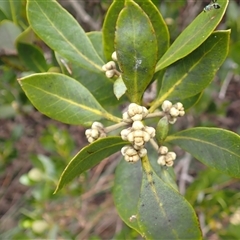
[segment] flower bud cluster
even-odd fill
[[[137,105],[138,104],[132,103],[128,106],[128,110],[127,111],[123,113],[123,122],[130,123],[136,121],[140,121],[145,118],[148,114],[148,110],[145,107]]]
[[[144,148],[142,148],[139,150],[134,149],[131,145],[126,145],[128,146],[124,146],[121,150],[121,152],[127,162],[136,162],[140,159],[139,158],[143,157],[147,154],[147,150]]]
[[[92,127],[91,125],[91,129],[87,129],[85,132],[85,134],[89,143],[91,143],[97,140],[97,139],[106,137],[106,133],[103,125],[99,122],[93,122]]]
[[[162,109],[168,116],[168,120],[170,124],[174,124],[177,120],[177,116],[178,117],[184,116],[185,112],[184,109],[183,104],[179,102],[173,105],[171,101],[165,100],[162,105]]]
[[[168,148],[164,146],[161,146],[158,151],[159,155],[160,155],[157,161],[159,165],[170,167],[173,166],[174,161],[176,158],[176,153],[174,152],[168,152]]]
[[[117,61],[117,56],[115,51],[112,55],[112,58],[114,61],[109,61],[110,62],[108,62],[104,65],[102,66],[102,70],[104,71],[107,78],[111,78],[115,76],[118,77],[119,75],[119,73],[116,68],[116,63],[114,62],[115,61]]]
[[[121,152],[127,162],[135,162],[146,155],[147,154],[147,150],[145,148],[145,143],[155,136],[155,129],[151,127],[145,126],[141,121],[143,118],[147,116],[148,112],[148,110],[144,107],[138,105],[134,103],[133,103],[128,106],[128,111],[123,114],[123,121],[128,123],[129,122],[133,122],[131,127],[122,130],[121,132],[121,136],[123,140],[127,140],[132,144],[122,148]]]

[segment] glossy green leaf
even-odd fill
[[[114,44],[115,32],[116,29],[115,29],[118,16],[121,10],[123,9],[124,5],[124,0],[114,0],[110,7],[109,8],[105,17],[102,30],[103,36],[103,42],[104,54],[107,60],[108,61],[112,60],[111,56],[112,54],[115,50]]]
[[[197,104],[200,99],[201,99],[203,92],[201,92],[197,94],[196,95],[182,100],[181,102],[183,105],[185,110],[187,110],[194,106],[196,104]]]
[[[118,62],[122,71],[122,77],[127,89],[131,102],[139,103],[144,91],[150,82],[154,74],[155,65],[157,58],[157,41],[155,33],[152,25],[148,17],[138,5],[132,1],[127,1],[125,8],[121,12],[117,21],[116,32],[115,44],[118,58]]]
[[[96,52],[91,42],[83,30],[78,23],[66,10],[62,8],[60,4],[53,0],[43,1],[31,0],[27,0],[27,14],[29,22],[32,28],[42,40],[46,42],[47,45],[64,57],[73,62],[91,71],[97,72],[102,71],[100,67],[104,64],[102,60]]]
[[[81,149],[69,163],[66,167],[61,176],[59,182],[55,191],[55,193],[59,191],[62,187],[78,176],[82,173],[98,164],[101,161],[107,157],[120,150],[123,146],[127,144],[128,143],[124,141],[119,137],[109,137],[105,138],[102,138]]]
[[[158,44],[158,52],[157,59],[158,59],[165,53],[169,46],[169,38],[170,38],[167,26],[161,14],[157,8],[153,3],[151,0],[134,0],[142,9],[148,16],[151,22],[155,32]]]
[[[139,161],[133,164],[129,163],[122,159],[117,167],[115,175],[115,178],[113,192],[114,203],[121,218],[126,224],[140,233],[142,232],[139,228],[137,218],[132,217],[137,215],[137,206],[140,195],[140,191],[142,178],[142,171],[141,162]]]
[[[161,180],[154,172],[149,164],[147,157],[142,160],[143,168],[143,174],[140,198],[138,204],[138,223],[143,236],[147,239],[164,239],[162,240],[171,239],[195,239],[193,240],[202,239],[199,223],[195,213],[191,205],[186,200],[186,199],[171,187]]]
[[[19,80],[20,84],[27,96],[35,107],[42,113],[52,118],[65,123],[71,124],[75,124],[88,125],[92,122],[99,119],[104,118],[118,122],[120,120],[106,112],[96,100],[90,92],[81,84],[75,80],[67,76],[61,74],[53,73],[45,73],[41,74],[36,74],[23,78]]]
[[[1,54],[11,55],[16,53],[15,41],[18,36],[21,32],[21,29],[16,25],[12,22],[8,20],[3,20],[0,24],[0,50]]]
[[[93,31],[86,33],[92,44],[94,48],[98,54],[101,59],[103,60],[105,59],[103,51],[102,34],[102,32],[98,31]]]
[[[61,67],[64,74],[69,74],[73,78],[77,80],[84,86],[88,89],[100,104],[106,109],[109,107],[119,105],[119,102],[115,96],[113,92],[113,88],[114,80],[107,78],[103,72],[92,72],[82,68],[79,72],[79,67],[75,64],[70,62],[66,59],[57,53],[55,53],[56,58],[58,62]],[[102,37],[100,32],[90,32],[92,33],[87,35],[93,44],[98,54],[101,56],[103,51],[102,42]]]
[[[153,104],[152,109],[156,109],[165,99],[175,102],[180,101],[187,98],[192,97],[203,91],[207,87],[214,77],[217,71],[225,59],[227,55],[230,35],[230,30],[226,31],[219,31],[215,32],[198,48],[186,57],[180,60],[168,67],[165,73],[163,78],[162,87],[156,100]]]
[[[212,168],[227,174],[231,176],[240,178],[240,136],[232,132],[226,130],[215,128],[211,128],[197,127],[199,128],[194,128],[183,131],[170,136],[165,140],[169,142],[175,144],[179,146],[188,152],[192,155],[197,159],[206,165]]]
[[[48,70],[48,66],[43,54],[42,50],[38,47],[31,44],[19,42],[17,43],[17,47],[18,53],[20,58],[28,69],[31,70],[35,72],[45,72]]]
[[[186,56],[200,46],[210,35],[220,22],[227,8],[229,0],[220,0],[217,2],[221,5],[221,9],[214,9],[210,11],[200,13],[196,19],[183,31],[170,47],[168,50],[158,62],[156,68],[156,72],[170,65],[180,59]]]

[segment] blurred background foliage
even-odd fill
[[[33,72],[60,71],[60,67],[57,62],[52,51],[32,32],[28,25],[25,8],[26,0],[12,2],[5,0],[0,2],[0,239],[33,239],[37,238],[58,239],[143,239],[136,232],[130,229],[120,220],[115,209],[111,195],[114,177],[114,170],[120,159],[118,154],[103,161],[97,166],[77,179],[56,195],[52,195],[59,177],[68,162],[80,148],[86,145],[84,134],[84,129],[79,126],[69,126],[47,118],[36,111],[24,95],[16,79]],[[175,169],[180,190],[194,207],[198,215],[205,239],[240,239],[240,186],[238,180],[205,168],[203,165],[178,149],[178,159]],[[184,129],[193,126],[213,126],[220,127],[240,133],[240,14],[240,1],[231,0],[229,4],[225,18],[219,25],[218,29],[231,29],[231,43],[228,57],[210,86],[202,95],[201,100],[191,109],[183,120],[178,122],[175,130]],[[169,28],[172,42],[179,34],[203,9],[210,1],[179,0],[175,1],[167,0],[163,1],[153,0],[154,4],[159,8]],[[79,22],[86,31],[100,30],[106,12],[111,3],[111,0],[77,1],[63,1],[59,1]]]

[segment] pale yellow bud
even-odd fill
[[[169,114],[173,117],[177,117],[179,114],[179,110],[174,107],[172,107],[169,112]]]
[[[138,153],[139,157],[141,157],[141,158],[147,155],[147,149],[143,148],[141,149],[140,149]]]
[[[166,155],[168,152],[168,148],[165,146],[161,146],[158,151],[161,155]]]
[[[163,166],[166,165],[165,156],[160,156],[157,161],[158,164]]]
[[[107,78],[112,78],[115,74],[115,70],[107,70],[105,74]]]
[[[132,129],[135,130],[142,130],[144,127],[143,123],[140,121],[134,121],[132,125]]]
[[[172,106],[172,103],[170,101],[166,100],[162,103],[162,109],[164,112],[168,112]]]
[[[111,56],[111,58],[115,61],[117,61],[117,56],[116,51],[114,51]]]

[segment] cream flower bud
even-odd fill
[[[102,66],[102,69],[105,73],[107,71],[106,64]]]
[[[91,132],[92,130],[91,129],[87,129],[85,132],[86,137],[87,136],[91,136]]]
[[[168,112],[171,108],[172,107],[172,103],[170,101],[166,100],[162,103],[162,109],[164,112]]]
[[[124,112],[122,116],[123,122],[130,123],[132,122],[132,120],[128,114],[128,112]]]
[[[176,153],[174,152],[168,152],[166,155],[166,162],[173,161],[176,159]]]
[[[151,137],[149,133],[147,132],[143,132],[143,136],[144,142],[148,142],[149,141]]]
[[[124,156],[128,148],[132,146],[128,145],[123,147],[122,146],[121,153],[123,156]]]
[[[91,143],[95,141],[95,139],[91,137],[88,137],[87,139],[89,143]]]
[[[112,78],[115,74],[115,70],[107,70],[105,74],[107,78]]]
[[[140,121],[134,121],[132,125],[132,129],[135,130],[142,130],[144,128],[144,124]]]
[[[169,118],[169,123],[172,124],[174,124],[177,120],[177,118],[175,116],[173,119],[173,116],[170,120]]]
[[[102,123],[98,122],[93,122],[92,126],[90,127],[93,129],[104,129],[104,127]]]
[[[166,146],[162,146],[158,149],[158,153],[160,153],[162,155],[166,155],[168,152],[168,148]]]
[[[116,51],[114,51],[111,56],[111,58],[115,61],[117,61],[117,56]]]
[[[183,109],[183,104],[179,102],[175,103],[177,104],[174,104],[178,110],[183,110],[184,108]]]
[[[123,129],[120,134],[121,134],[122,139],[124,140],[128,140],[128,136],[131,131],[131,128],[126,128],[128,129]]]
[[[184,110],[180,110],[179,112],[179,116],[181,116],[181,117],[185,115],[185,111]]]
[[[95,138],[96,140],[99,136],[99,131],[96,129],[92,129],[91,133],[91,137]]]
[[[146,125],[145,130],[150,136],[150,138],[153,138],[155,136],[156,132],[156,131],[153,127],[149,127],[147,126]]]
[[[174,162],[172,161],[168,161],[170,162],[166,162],[166,166],[169,167],[173,166]]]
[[[166,165],[165,156],[160,156],[157,161],[158,164],[163,166]]]
[[[174,107],[173,107],[169,110],[169,114],[173,117],[178,117],[179,113],[179,110]]]
[[[105,64],[105,68],[108,70],[116,69],[116,63],[113,61],[109,61],[109,62]]]
[[[140,149],[138,153],[139,157],[141,157],[141,158],[147,155],[147,149],[143,148],[141,149]]]

